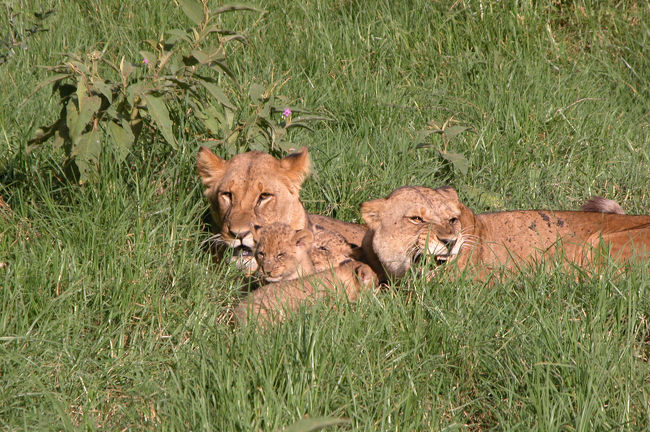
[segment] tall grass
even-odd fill
[[[201,222],[206,206],[193,162],[200,142],[177,129],[183,147],[175,152],[153,135],[146,135],[122,166],[105,157],[99,182],[79,187],[63,181],[62,154],[47,144],[28,153],[25,144],[36,128],[58,116],[57,100],[46,90],[31,94],[47,72],[39,66],[58,63],[60,53],[109,48],[135,62],[143,39],[156,39],[163,30],[188,24],[174,2],[69,1],[45,0],[9,2],[27,28],[33,12],[55,7],[56,13],[44,21],[49,31],[33,34],[0,67],[3,92],[0,114],[0,429],[67,429],[280,430],[304,417],[334,416],[351,420],[339,430],[645,430],[650,424],[650,329],[648,323],[650,274],[646,262],[617,277],[613,268],[581,280],[560,271],[532,272],[496,285],[440,277],[428,282],[413,274],[380,294],[365,296],[359,303],[309,307],[283,325],[262,334],[253,327],[234,331],[225,324],[226,311],[242,296],[242,278],[229,266],[212,264],[199,245],[208,237]],[[269,0],[254,3],[268,12],[263,16],[229,14],[229,27],[247,31],[251,45],[232,52],[233,68],[241,82],[288,80],[281,91],[297,103],[335,118],[313,131],[294,135],[297,146],[308,145],[316,169],[301,193],[308,210],[359,222],[359,204],[406,184],[455,185],[464,201],[476,211],[516,208],[576,208],[593,193],[616,199],[628,213],[648,213],[650,208],[649,47],[650,8],[643,2],[387,1],[320,0],[297,2]],[[450,141],[448,150],[464,154],[471,164],[465,176],[430,149],[417,149],[416,135],[431,121],[449,121],[472,128]],[[0,29],[10,28],[5,5],[1,5]],[[428,143],[442,147],[438,134]]]

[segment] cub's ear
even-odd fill
[[[312,244],[314,239],[313,234],[310,229],[306,228],[296,232],[293,237],[293,241],[296,246],[303,247],[308,247]]]
[[[217,156],[206,147],[202,145],[197,155],[197,169],[204,185],[208,188],[218,183],[226,172],[228,164],[229,162]]]
[[[370,229],[374,230],[380,225],[381,215],[384,209],[387,200],[383,198],[365,202],[361,204],[361,210],[362,218],[367,225]]]
[[[356,275],[359,280],[363,285],[372,286],[376,286],[377,282],[377,277],[370,267],[364,264],[360,264],[355,267],[354,271]]]
[[[449,186],[444,186],[436,189],[434,190],[446,198],[455,202],[458,202],[459,200],[457,192],[455,189]]]
[[[299,152],[291,154],[283,158],[279,161],[280,165],[284,170],[286,175],[294,186],[299,189],[302,184],[310,172],[311,163],[307,147],[303,147]]]

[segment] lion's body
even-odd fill
[[[640,216],[590,212],[537,210],[539,211],[510,211],[475,215],[474,229],[468,230],[464,236],[477,238],[476,243],[462,247],[459,256],[459,264],[461,268],[467,265],[511,268],[523,263],[535,263],[549,259],[560,258],[571,264],[585,266],[592,263],[601,246],[606,247],[611,258],[619,262],[628,260],[634,256],[642,259],[650,257],[650,216]]]
[[[330,296],[344,295],[349,301],[355,301],[363,290],[376,288],[377,280],[373,271],[365,264],[353,260],[349,260],[339,266],[303,278],[264,285],[251,293],[234,310],[235,321],[240,325],[246,325],[254,316],[262,326],[270,323],[283,321],[288,314],[297,309],[302,305]]]
[[[255,271],[256,264],[251,253],[255,245],[250,226],[263,226],[276,222],[286,223],[296,230],[305,229],[316,222],[329,230],[342,234],[350,244],[360,244],[366,229],[364,226],[335,220],[324,216],[308,215],[299,198],[300,188],[310,169],[309,155],[305,147],[298,153],[277,159],[263,152],[253,151],[237,155],[228,160],[222,159],[203,146],[197,156],[197,167],[203,183],[206,187],[205,194],[210,203],[210,210],[219,232],[214,236],[220,245],[233,249],[234,258],[240,268]]]
[[[637,216],[596,212],[554,211],[542,210],[489,213],[476,215],[459,201],[456,191],[451,188],[404,187],[398,189],[386,198],[362,203],[363,217],[370,229],[364,245],[371,248],[389,275],[400,277],[409,269],[414,259],[422,255],[430,255],[439,262],[455,261],[460,269],[470,266],[478,269],[482,275],[496,268],[516,269],[523,264],[537,263],[548,258],[560,257],[569,263],[585,267],[593,262],[600,245],[606,246],[612,258],[620,262],[636,257],[648,259],[650,251],[650,216]]]

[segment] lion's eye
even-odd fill
[[[451,224],[456,224],[458,221],[459,220],[455,217],[454,217],[450,219],[449,222]]]
[[[425,221],[419,216],[413,216],[409,217],[409,219],[411,222],[418,223],[422,223]]]
[[[228,201],[231,201],[232,199],[232,193],[230,192],[222,192],[218,195],[220,195],[220,197]]]
[[[257,205],[259,205],[273,196],[272,194],[268,193],[261,193],[258,198]]]
[[[276,255],[276,259],[283,259],[285,255],[284,253],[281,253]]]
[[[261,252],[257,252],[257,256],[262,259],[266,256],[265,255],[264,253],[260,251]]]

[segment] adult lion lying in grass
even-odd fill
[[[525,211],[510,211],[476,214],[460,202],[456,191],[449,187],[434,189],[423,187],[401,187],[385,198],[366,202],[361,205],[362,216],[369,228],[364,241],[364,250],[368,255],[374,252],[388,274],[395,277],[403,276],[415,260],[424,255],[432,256],[438,264],[455,261],[460,269],[475,267],[483,277],[499,267],[515,271],[520,265],[536,263],[544,259],[560,256],[569,263],[579,266],[586,266],[594,263],[601,245],[606,246],[612,259],[620,263],[635,257],[646,260],[650,257],[650,217],[597,212],[535,210]],[[619,212],[620,207],[592,203],[587,209]]]
[[[220,245],[233,249],[233,259],[239,267],[250,272],[255,271],[256,263],[252,253],[255,243],[250,226],[260,227],[276,222],[284,222],[297,231],[317,224],[324,229],[341,234],[353,247],[360,245],[366,230],[365,226],[357,224],[347,223],[323,216],[308,214],[298,196],[302,185],[310,170],[310,161],[307,148],[303,147],[300,152],[289,155],[281,159],[277,159],[263,152],[253,151],[237,155],[228,160],[218,157],[205,147],[201,147],[197,156],[197,169],[206,188],[205,194],[210,203],[211,214],[218,228],[218,232],[212,239]]]

